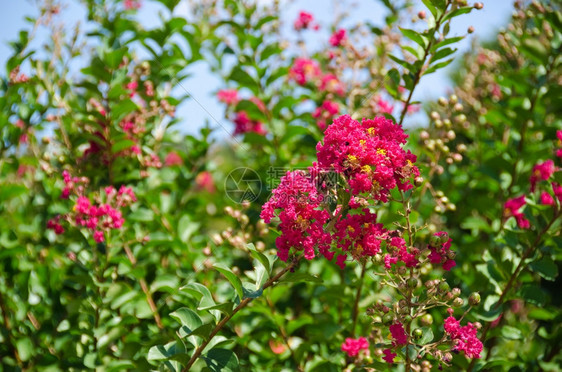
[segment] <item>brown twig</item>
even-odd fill
[[[158,312],[158,309],[154,301],[146,282],[144,278],[140,278],[140,284],[141,288],[146,296],[149,306],[153,314],[154,319],[159,329],[163,329],[164,327],[162,323],[161,318]],[[127,256],[133,267],[136,265],[137,261],[127,244],[125,244],[124,249]]]

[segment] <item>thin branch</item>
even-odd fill
[[[247,297],[241,301],[239,305],[233,310],[231,314],[222,319],[215,327],[210,334],[207,340],[206,340],[197,348],[185,367],[182,370],[182,372],[188,372],[192,366],[198,358],[199,358],[203,351],[209,343],[228,322],[233,316],[249,304],[254,298]],[[266,282],[263,287],[264,290],[269,287],[274,285],[280,278],[288,272],[292,270],[297,264],[302,256],[299,256],[293,260],[290,264],[283,269],[277,274]]]

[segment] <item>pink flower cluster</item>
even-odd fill
[[[222,89],[218,91],[217,96],[218,100],[230,106],[236,105],[240,100],[239,96],[238,95],[238,91],[235,89]]]
[[[532,193],[536,190],[536,186],[539,181],[545,181],[549,179],[554,173],[556,169],[555,164],[554,166],[554,161],[550,159],[544,162],[536,164],[533,168],[532,173],[530,179],[531,188],[530,189]]]
[[[325,129],[327,125],[326,123],[333,120],[334,116],[339,113],[339,107],[337,103],[329,100],[325,100],[320,107],[316,108],[312,115],[317,120],[317,124],[320,129],[323,130]]]
[[[352,338],[346,338],[344,342],[341,347],[341,350],[348,354],[348,356],[353,357],[357,356],[361,350],[368,350],[369,346],[368,340],[364,337],[360,337],[356,339]]]
[[[305,29],[311,29],[316,30],[320,29],[318,24],[314,22],[314,18],[312,14],[305,11],[300,11],[300,12],[297,19],[295,20],[294,25],[294,29],[298,31]]]
[[[393,110],[394,110],[394,106],[389,102],[380,97],[376,97],[374,101],[373,110],[378,113],[381,114],[392,114]]]
[[[261,135],[267,134],[264,125],[260,121],[251,119],[246,111],[240,111],[235,113],[233,121],[235,125],[235,130],[233,134],[234,136],[252,132]],[[241,99],[238,94],[238,91],[234,89],[222,89],[217,94],[217,98],[222,102],[226,104],[230,107],[234,107],[239,103]],[[262,112],[266,112],[266,106],[261,100],[256,97],[250,97],[248,100],[254,103]]]
[[[385,349],[383,352],[385,356],[382,358],[388,363],[392,363],[394,362],[394,358],[398,355],[397,354],[392,352],[391,349]]]
[[[483,346],[482,342],[477,337],[477,328],[471,323],[469,323],[465,326],[460,327],[460,322],[452,316],[445,319],[444,327],[445,331],[453,341],[454,345],[454,350],[463,351],[468,358],[480,358],[480,353],[482,352]]]
[[[64,233],[64,229],[60,221],[63,218],[80,227],[84,227],[92,231],[94,240],[99,243],[105,241],[104,231],[108,231],[112,229],[120,229],[123,225],[125,221],[122,215],[121,208],[126,207],[136,201],[136,197],[132,189],[123,185],[118,191],[113,186],[109,186],[104,189],[105,197],[103,202],[92,203],[90,199],[83,195],[84,191],[84,185],[76,186],[79,182],[83,184],[88,182],[88,178],[83,178],[71,177],[67,171],[63,171],[63,175],[65,186],[61,197],[67,199],[72,191],[77,197],[74,207],[71,212],[63,216],[59,215],[47,222],[47,228],[55,231],[56,235]]]
[[[432,264],[441,264],[444,270],[448,271],[456,265],[456,263],[451,257],[453,253],[450,249],[452,240],[453,239],[449,238],[447,233],[442,231],[434,234],[434,236],[447,239],[443,243],[442,239],[436,243],[430,243],[428,246],[431,252],[428,257]]]
[[[141,4],[140,0],[124,0],[124,6],[126,10],[135,10],[140,9],[141,5]]]
[[[385,240],[387,236],[387,231],[382,224],[376,223],[377,215],[369,211],[366,207],[357,214],[349,215],[344,219],[338,221],[335,226],[334,237],[337,243],[337,247],[345,252],[350,252],[354,257],[373,256],[377,254],[381,251],[381,242]],[[343,262],[340,266],[343,268]]]
[[[289,71],[289,77],[295,81],[300,85],[305,85],[311,81],[315,81],[321,77],[322,75],[319,65],[316,61],[310,59],[304,58],[296,58],[292,66]]]
[[[377,216],[366,209],[360,209],[366,193],[367,197],[386,202],[390,191],[396,187],[403,191],[411,189],[410,178],[420,174],[414,164],[416,157],[402,148],[407,136],[401,127],[384,118],[377,118],[360,123],[347,116],[340,116],[326,129],[324,142],[317,145],[318,162],[309,169],[311,177],[302,171],[289,172],[281,180],[280,186],[274,190],[271,198],[263,207],[261,216],[268,224],[279,209],[280,227],[282,234],[277,239],[278,256],[286,262],[290,249],[303,250],[306,259],[312,259],[317,251],[331,261],[336,252],[329,250],[333,239],[339,253],[335,263],[344,269],[347,255],[357,258],[373,256],[381,252],[382,244],[386,243],[385,265],[387,269],[400,261],[408,267],[416,267],[419,263],[420,250],[413,247],[408,248],[405,241],[394,231],[389,232],[382,225],[376,223]],[[348,205],[339,205],[332,214],[323,202],[329,190],[323,177],[326,173],[345,178],[350,188],[347,192],[351,193]],[[324,225],[332,218],[333,229],[325,229]],[[448,252],[449,246],[440,248]]]
[[[344,29],[337,29],[331,36],[329,40],[330,45],[331,45],[335,47],[341,46],[346,39],[346,30]]]
[[[335,94],[342,96],[345,94],[345,85],[339,80],[337,76],[331,73],[323,74],[317,61],[305,58],[296,58],[292,66],[289,71],[289,78],[293,80],[299,85],[304,86],[310,83],[314,84],[320,91]]]
[[[393,341],[393,345],[395,346],[406,345],[408,341],[408,338],[402,323],[397,323],[390,325],[389,328],[391,335],[394,340]]]
[[[538,163],[533,167],[529,181],[530,183],[530,192],[534,193],[542,181],[549,181],[555,172],[561,171],[551,158],[543,162]],[[517,224],[519,228],[526,229],[530,228],[530,222],[520,210],[526,204],[524,195],[519,196],[506,201],[503,213],[505,221],[511,217],[515,217]],[[555,182],[551,182],[550,185],[554,196],[549,192],[543,189],[538,197],[541,204],[555,206],[555,198],[562,203],[562,186]],[[562,146],[562,130],[556,132],[558,147]],[[558,157],[562,157],[562,148],[558,148],[554,154]]]
[[[515,217],[516,220],[519,227],[523,229],[527,229],[530,227],[530,223],[528,219],[526,219],[524,215],[520,210],[526,203],[524,195],[515,198],[509,199],[504,205],[504,217],[506,220],[511,217]]]
[[[311,177],[301,170],[289,172],[281,178],[280,185],[274,190],[270,199],[262,208],[261,217],[269,224],[277,209],[281,211],[278,216],[281,222],[279,228],[282,234],[276,239],[276,245],[278,249],[277,255],[283,261],[287,261],[291,247],[304,251],[304,257],[309,260],[315,257],[315,248],[330,260],[333,258],[334,253],[329,251],[332,239],[331,234],[325,231],[324,226],[330,216],[329,212],[319,208],[324,197],[318,191]]]
[[[88,178],[84,177],[72,177],[68,171],[64,170],[62,173],[65,185],[62,191],[61,198],[68,199],[71,193],[71,192],[79,195],[83,194],[84,190],[84,185],[89,182]]]
[[[250,119],[248,115],[245,111],[241,111],[236,114],[234,121],[235,126],[235,130],[233,134],[234,136],[246,133],[253,132],[262,135],[268,134],[267,133],[263,125],[260,121]]]
[[[318,162],[321,167],[334,170],[346,177],[353,194],[367,193],[376,200],[387,202],[390,191],[396,187],[402,191],[411,189],[410,177],[419,175],[419,170],[414,164],[416,160],[416,156],[402,148],[408,136],[404,132],[402,127],[383,117],[378,117],[372,120],[365,119],[360,123],[349,116],[345,115],[334,120],[333,124],[328,127],[325,133],[324,143],[318,143],[317,148]]]

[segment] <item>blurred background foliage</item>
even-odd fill
[[[537,192],[529,193],[533,165],[555,157],[562,104],[561,73],[562,18],[559,1],[515,2],[511,22],[491,41],[475,45],[465,56],[454,52],[460,37],[448,35],[450,24],[474,8],[459,1],[380,1],[388,11],[384,23],[346,26],[347,40],[343,45],[308,45],[300,29],[294,42],[281,37],[279,16],[282,2],[211,0],[189,2],[191,18],[173,16],[178,0],[158,0],[163,9],[160,24],[147,30],[134,17],[139,1],[82,0],[87,13],[88,29],[59,27],[64,10],[55,0],[39,3],[40,14],[13,40],[0,85],[0,216],[0,359],[4,370],[183,370],[196,348],[211,340],[192,370],[289,370],[316,371],[382,369],[381,350],[373,346],[369,357],[358,364],[346,359],[340,348],[345,337],[375,332],[365,310],[378,299],[391,300],[394,292],[379,285],[375,275],[360,276],[360,264],[348,264],[345,270],[324,259],[301,262],[271,288],[263,287],[285,264],[275,262],[275,231],[258,218],[273,186],[287,170],[307,167],[316,157],[316,146],[335,114],[324,114],[326,100],[337,106],[337,112],[358,118],[384,115],[400,123],[420,108],[430,117],[429,126],[410,126],[408,147],[417,157],[425,181],[411,215],[414,223],[430,232],[445,230],[452,238],[458,266],[445,276],[465,293],[481,292],[482,303],[468,318],[482,323],[486,353],[474,364],[455,354],[452,368],[507,371],[559,370],[562,340],[559,268],[562,259],[559,200],[552,206],[542,205]],[[63,199],[63,169],[78,177],[86,177],[85,195],[96,201],[107,186],[132,186],[138,201],[123,210],[124,226],[105,235],[105,241],[97,243],[89,230],[63,218],[65,232],[59,235],[47,227],[49,220],[73,213],[73,199]],[[175,107],[192,98],[182,84],[197,63],[205,63],[226,89],[236,89],[240,100],[225,106],[225,121],[212,118],[222,129],[203,126],[198,134],[185,135],[178,126],[189,118],[176,116]],[[435,101],[415,102],[411,93],[425,76],[450,63],[454,64],[454,92]],[[229,173],[240,166],[255,170],[263,184],[258,195],[247,203],[228,197]],[[514,220],[504,218],[504,202],[523,193],[528,198],[524,213],[532,228],[519,230]],[[314,61],[322,74],[301,86],[290,75],[298,57]],[[213,327],[244,299],[254,299],[211,339]],[[263,130],[238,130],[243,111],[249,123],[261,123]],[[381,223],[392,224],[397,218],[394,210],[380,210]],[[358,287],[362,285],[357,330],[352,320]],[[49,42],[38,46],[32,42],[37,32],[49,33]],[[335,32],[346,18],[343,11],[329,28]],[[223,129],[234,135],[227,140],[212,135]],[[427,270],[428,278],[442,278],[442,270]]]

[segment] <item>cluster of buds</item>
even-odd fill
[[[234,228],[230,227],[220,233],[214,234],[212,238],[214,243],[217,245],[221,245],[226,242],[235,248],[244,251],[249,243],[254,242],[255,236],[262,237],[267,235],[269,231],[263,220],[258,220],[255,224],[251,223],[246,211],[247,211],[250,206],[249,202],[240,203],[242,209],[236,209],[229,206],[224,208],[224,212],[229,216],[236,220],[238,227]],[[254,243],[259,252],[265,250],[265,244],[262,240]]]
[[[396,289],[402,298],[394,302],[379,300],[367,309],[367,315],[371,317],[373,329],[370,338],[373,344],[377,345],[374,354],[380,356],[388,363],[409,363],[409,367],[415,370],[429,371],[432,366],[430,361],[436,361],[441,366],[449,366],[454,354],[461,351],[469,358],[479,358],[482,348],[482,344],[476,337],[476,330],[481,327],[480,323],[469,324],[460,328],[460,322],[472,307],[480,304],[480,295],[476,293],[471,294],[467,300],[463,299],[459,288],[451,288],[445,279],[426,280],[422,285],[420,272],[413,274],[403,270],[398,270],[394,272],[383,274],[383,284],[388,285]],[[440,307],[446,308],[449,316],[443,326],[444,336],[435,341],[430,327],[435,323],[431,312]],[[466,308],[458,321],[453,316],[455,309],[461,309]],[[406,356],[416,350],[415,357]]]

